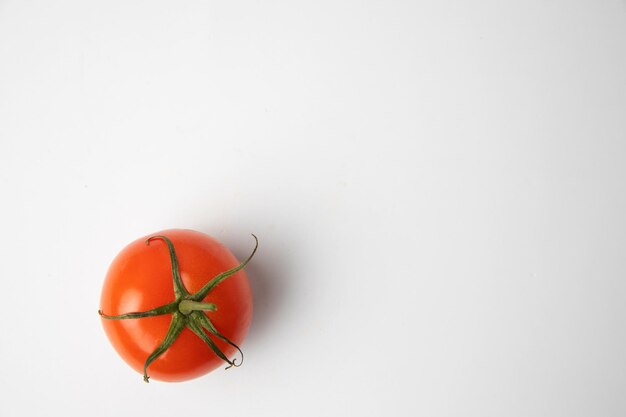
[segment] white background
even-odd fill
[[[52,1],[0,0],[0,260],[1,264],[0,413],[3,417],[40,415],[245,416],[622,416],[626,414],[626,8],[624,0],[436,1]],[[104,335],[97,313],[102,280],[110,261],[125,244],[143,235],[172,227],[192,228],[215,235],[243,258],[252,246],[251,231],[259,235],[261,247],[249,270],[255,297],[256,316],[245,348],[245,366],[181,384],[147,383],[118,358]]]

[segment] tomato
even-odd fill
[[[113,261],[107,273],[102,290],[100,315],[105,332],[117,353],[134,369],[143,374],[147,383],[149,378],[169,382],[184,381],[201,376],[224,364],[237,366],[242,363],[230,358],[241,353],[239,346],[243,341],[251,324],[253,308],[251,288],[243,268],[256,252],[256,246],[248,259],[241,264],[228,249],[210,236],[195,231],[175,229],[159,232],[134,241],[124,248]]]

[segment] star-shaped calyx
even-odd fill
[[[258,238],[253,234],[255,241],[255,246],[249,257],[237,266],[214,277],[198,291],[192,294],[188,292],[183,283],[180,274],[178,261],[174,246],[170,239],[161,235],[149,237],[146,241],[147,246],[151,241],[159,239],[164,241],[167,245],[170,257],[175,298],[173,302],[142,312],[134,312],[112,316],[104,314],[101,310],[98,311],[101,317],[112,320],[136,319],[168,314],[172,315],[170,326],[164,339],[158,347],[149,355],[144,364],[144,381],[149,382],[147,371],[148,366],[168,349],[180,334],[184,328],[188,328],[207,344],[215,354],[228,364],[227,369],[233,366],[238,367],[243,361],[243,353],[239,347],[218,331],[204,312],[209,311],[216,311],[217,305],[201,301],[208,295],[210,291],[223,281],[245,267],[255,254],[258,247]],[[229,344],[237,349],[241,356],[241,361],[237,364],[236,359],[230,360],[219,348],[209,336],[209,334]]]

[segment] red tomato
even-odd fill
[[[231,358],[238,353],[238,347],[243,341],[251,324],[253,306],[251,290],[243,268],[252,255],[242,265],[227,248],[207,235],[189,230],[166,230],[137,240],[125,247],[112,262],[103,285],[100,313],[105,332],[116,351],[131,367],[143,374],[147,383],[148,377],[163,381],[184,381],[204,375],[222,364],[238,366]],[[179,273],[177,287],[176,269]]]

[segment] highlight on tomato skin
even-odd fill
[[[243,354],[240,347],[249,331],[253,313],[252,292],[244,269],[256,252],[259,240],[253,234],[254,246],[249,257],[241,262],[223,245],[212,237],[196,231],[183,229],[169,229],[145,236],[127,245],[113,260],[106,275],[102,290],[99,313],[106,335],[121,358],[144,377],[144,381],[155,380],[170,382],[186,381],[203,375],[221,366],[228,368],[241,366]]]

